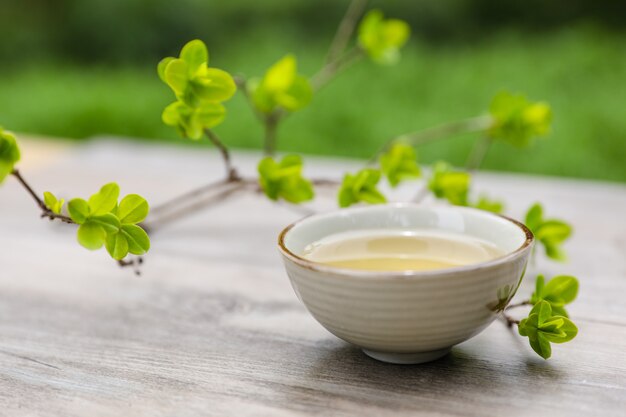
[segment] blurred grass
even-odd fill
[[[348,70],[319,93],[309,107],[289,117],[279,131],[279,150],[342,156],[367,157],[387,139],[398,134],[485,112],[492,95],[503,89],[526,93],[530,98],[548,101],[552,105],[555,119],[551,137],[539,140],[531,150],[518,150],[506,145],[494,145],[483,164],[488,169],[626,181],[626,36],[580,26],[537,36],[505,31],[481,43],[449,46],[426,46],[414,40],[397,66],[387,68],[364,62]],[[155,73],[155,64],[144,67],[93,67],[45,64],[12,70],[0,77],[0,123],[11,130],[83,139],[100,133],[185,142],[159,120],[161,111],[173,98],[167,87],[161,84]],[[294,52],[301,60],[302,71],[310,76],[317,69],[325,53],[328,40],[308,38],[282,28],[281,32],[261,31],[253,38],[217,45],[208,42],[212,64],[237,74],[258,75],[284,52]],[[241,96],[237,96],[226,105],[229,111],[226,122],[216,129],[230,146],[260,148],[262,131]],[[419,148],[420,159],[424,162],[445,159],[462,165],[476,136],[465,136]]]

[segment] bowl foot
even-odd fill
[[[445,348],[443,349],[425,352],[409,353],[398,353],[382,352],[366,349],[362,349],[365,354],[372,358],[383,362],[395,364],[419,364],[433,361],[442,357],[450,352],[451,348]]]

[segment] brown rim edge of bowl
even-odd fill
[[[308,260],[294,253],[287,248],[284,242],[284,239],[287,233],[296,226],[310,218],[322,213],[308,215],[290,224],[281,231],[278,237],[278,246],[283,255],[284,255],[300,266],[310,270],[322,272],[331,272],[338,275],[349,276],[379,276],[382,272],[387,277],[401,277],[405,278],[412,277],[444,275],[451,272],[457,272],[472,271],[499,264],[504,263],[516,257],[525,250],[530,248],[534,241],[534,235],[530,229],[524,224],[517,220],[504,215],[474,208],[468,207],[455,207],[458,209],[483,212],[494,216],[499,217],[512,223],[521,229],[526,238],[522,245],[513,251],[502,256],[489,261],[474,264],[464,265],[457,267],[426,271],[368,271],[353,269],[335,267]],[[408,203],[396,203],[388,206],[397,207],[425,207],[421,205]]]

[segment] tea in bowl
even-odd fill
[[[346,209],[307,217],[285,228],[279,236],[279,247],[289,277],[296,294],[316,320],[336,336],[363,349],[366,354],[381,361],[402,364],[422,363],[434,360],[448,353],[451,347],[476,335],[490,324],[512,299],[521,282],[533,243],[533,236],[529,229],[517,221],[485,211],[463,207],[428,207],[411,204],[392,204]]]

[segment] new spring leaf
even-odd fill
[[[358,41],[359,45],[368,55],[373,60],[382,64],[392,64],[397,62],[400,57],[400,50],[407,41],[410,35],[410,27],[406,22],[396,19],[385,19],[381,10],[372,10],[365,15],[360,24],[358,30]]]
[[[303,161],[299,155],[286,155],[280,162],[276,162],[272,157],[266,157],[261,160],[258,166],[259,180],[261,187],[266,195],[272,200],[276,201],[281,198],[289,202],[296,204],[313,199],[314,195],[314,191],[311,182],[302,176]]]
[[[47,208],[54,213],[60,214],[65,201],[64,199],[58,199],[53,193],[45,191],[44,194],[44,202]]]
[[[182,136],[196,140],[200,138],[205,130],[220,124],[225,118],[226,111],[222,103],[232,97],[237,89],[232,77],[225,71],[215,68],[208,67],[209,54],[205,44],[199,40],[193,40],[183,47],[178,58],[170,57],[164,58],[158,65],[157,69],[159,76],[175,93],[177,100],[166,107],[162,114],[162,119],[165,124],[176,128]]]
[[[201,40],[192,40],[182,48],[179,58],[169,57],[163,59],[158,65],[157,69],[160,77],[173,91],[178,99],[193,107],[202,102],[222,102],[231,98],[237,89],[232,77],[225,71],[215,68],[208,67],[209,56],[206,46]]]
[[[421,173],[417,160],[416,153],[413,147],[407,144],[401,143],[396,143],[391,146],[389,150],[380,157],[380,164],[382,171],[392,187],[396,187],[402,180],[415,179],[420,177]]]
[[[566,317],[554,314],[551,305],[546,301],[542,300],[535,304],[528,317],[521,320],[518,327],[518,331],[520,335],[528,337],[531,348],[544,359],[548,359],[551,355],[551,347],[550,343],[564,343],[573,339],[577,335],[578,330],[574,323]]]
[[[86,248],[92,250],[100,249],[104,244],[111,257],[120,261],[130,253],[137,255],[145,254],[150,249],[150,241],[146,232],[137,224],[145,219],[149,211],[148,203],[144,198],[136,194],[127,195],[118,203],[120,191],[119,186],[113,182],[102,187],[99,192],[91,196],[88,201],[80,198],[72,199],[68,204],[68,212],[72,220],[78,224],[77,238],[80,244]]]
[[[507,142],[519,147],[523,147],[529,145],[534,137],[546,135],[549,132],[552,116],[551,110],[548,104],[543,102],[531,102],[523,95],[518,95],[507,92],[503,92],[498,94],[494,97],[490,106],[490,113],[494,120],[492,127],[488,131],[488,136],[495,140],[499,140]]]
[[[283,108],[290,111],[295,111],[304,107],[311,101],[313,92],[312,88],[308,79],[297,72],[297,62],[295,56],[291,55],[286,55],[267,70],[262,80],[251,80],[247,87],[250,92],[253,102],[258,109],[264,113],[270,113],[279,107]]]
[[[15,137],[11,132],[7,131],[0,127],[0,185],[7,176],[13,171],[15,164],[20,160],[20,151]]]
[[[386,202],[386,197],[376,188],[381,178],[381,173],[379,170],[366,168],[359,171],[355,174],[346,173],[338,193],[338,202],[340,207],[347,207],[360,202],[371,204],[380,204]]]
[[[541,301],[546,301],[551,305],[553,313],[567,317],[569,317],[564,305],[571,303],[577,297],[579,286],[578,280],[572,276],[563,275],[554,277],[545,285],[545,279],[543,275],[538,275],[536,282],[535,290],[530,299],[531,303],[535,304]]]
[[[563,262],[566,258],[565,252],[561,249],[561,245],[569,238],[572,232],[572,227],[567,223],[558,219],[544,219],[543,214],[543,208],[539,203],[535,203],[528,211],[525,219],[525,223],[535,236],[536,240],[544,247],[546,255],[550,258]]]
[[[440,161],[435,164],[433,168],[433,173],[428,185],[429,189],[433,192],[436,197],[448,200],[451,204],[456,205],[464,206],[468,205],[468,197],[470,182],[470,174],[463,171],[456,170],[448,164]]]

